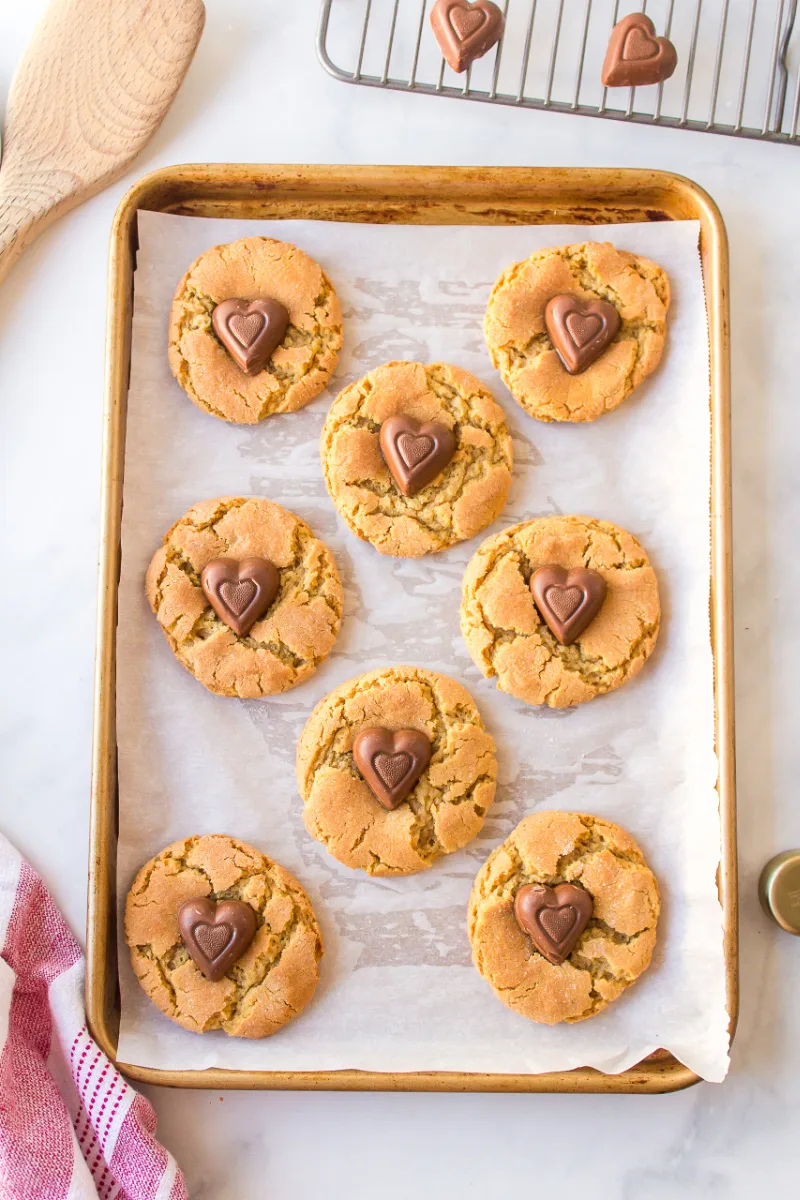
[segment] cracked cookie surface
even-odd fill
[[[317,263],[294,245],[264,237],[250,237],[209,249],[194,262],[178,286],[172,304],[169,326],[169,363],[174,377],[193,402],[202,410],[231,423],[254,424],[273,414],[294,411],[309,403],[325,388],[338,360],[343,337],[341,306],[330,281]],[[273,298],[288,310],[290,321],[286,334],[261,372],[250,377],[237,366],[212,329],[212,313],[217,304],[232,297],[247,300]]]
[[[494,798],[497,773],[494,741],[486,730],[471,696],[462,686],[446,676],[422,668],[399,666],[375,670],[339,686],[316,706],[303,731],[297,747],[297,780],[303,801],[305,828],[340,862],[373,875],[407,875],[428,867],[438,858],[459,849],[475,837]],[[353,740],[361,729],[382,725],[390,730],[415,729],[429,736],[432,744],[431,760],[407,800],[391,811],[384,809],[356,768],[352,754]]]
[[[655,945],[660,902],[657,882],[633,839],[620,827],[588,814],[547,811],[527,816],[489,857],[476,877],[469,904],[468,929],[475,966],[505,1005],[533,1021],[546,1024],[581,1021],[598,1013],[616,999],[648,968]],[[527,883],[555,886],[566,881],[584,887],[593,897],[593,915],[573,950],[562,964],[554,967],[537,949],[515,921],[513,903],[516,892]]]
[[[532,416],[543,421],[589,422],[619,406],[659,364],[663,350],[670,297],[669,279],[656,263],[608,244],[592,242],[542,250],[508,268],[498,279],[490,296],[484,323],[485,337],[492,361],[518,404]],[[621,325],[611,344],[584,372],[572,376],[566,371],[547,333],[544,318],[545,305],[553,296],[564,293],[585,301],[601,299],[611,302],[619,312]]]
[[[321,437],[321,457],[327,489],[341,515],[359,539],[370,542],[381,554],[415,558],[445,548],[480,532],[498,516],[507,498],[512,472],[512,443],[502,410],[485,387],[470,373],[452,365],[393,362],[381,366],[344,390],[332,404]],[[437,421],[453,431],[457,443],[454,455],[441,474],[411,498],[403,495],[391,475],[379,447],[379,427],[388,417],[403,414],[422,422]]]
[[[149,566],[146,578],[146,595],[177,660],[211,691],[228,697],[257,698],[285,691],[307,679],[330,653],[341,625],[343,594],[339,575],[330,550],[301,519],[266,498],[223,497],[196,504],[169,530]],[[262,557],[273,563],[279,570],[280,586],[275,600],[246,636],[239,636],[217,616],[201,588],[201,572],[210,560],[222,557]]]
[[[468,564],[462,586],[461,629],[469,653],[485,677],[496,677],[498,688],[530,704],[560,708],[573,706],[615,689],[637,674],[655,647],[661,621],[657,578],[642,547],[633,536],[611,523],[580,516],[549,516],[525,522],[485,539]],[[599,572],[607,586],[606,598],[597,616],[570,647],[560,644],[537,612],[530,590],[530,577],[537,568],[552,564],[568,569],[581,566]]]
[[[262,1038],[276,1032],[301,1012],[315,992],[324,943],[307,893],[286,870],[253,847],[226,835],[195,836],[173,843],[140,869],[126,899],[125,926],[133,969],[143,989],[158,1008],[179,1025],[199,1034],[220,1028],[233,1037]],[[248,903],[256,912],[257,930],[254,939],[240,959],[216,983],[208,979],[197,969],[179,935],[177,911],[185,901],[201,897],[216,901],[234,899]]]

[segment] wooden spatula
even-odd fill
[[[13,79],[6,115],[0,170],[0,280],[18,255],[48,224],[119,177],[154,134],[168,110],[190,64],[203,29],[205,14],[203,0],[51,0]]]

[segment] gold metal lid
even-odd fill
[[[800,935],[800,850],[792,850],[778,855],[769,861],[763,869],[759,882],[759,897],[766,913],[770,916],[786,931],[795,935]]]

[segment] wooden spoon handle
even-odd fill
[[[11,197],[5,196],[0,191],[0,282],[26,243],[34,220],[31,214],[15,203]]]
[[[205,14],[203,0],[51,0],[13,77],[8,103],[0,169],[0,280],[17,256],[50,222],[119,177],[157,130],[186,73],[202,32]]]
[[[54,219],[69,206],[69,181],[62,179],[60,188],[58,177],[48,178],[44,177],[35,183],[29,172],[24,181],[16,181],[12,172],[0,173],[0,282],[17,258],[50,221]]]

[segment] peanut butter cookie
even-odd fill
[[[663,270],[652,261],[605,243],[587,243],[541,250],[504,271],[491,292],[483,329],[492,361],[519,405],[532,416],[543,421],[589,422],[620,405],[641,382],[657,368],[662,355],[670,297],[669,281]],[[574,314],[555,313],[565,345],[573,354],[560,356],[546,321],[546,310],[555,297],[573,298]],[[601,310],[613,305],[611,327]],[[602,333],[604,322],[609,333],[615,329],[609,341]],[[564,364],[574,357],[573,374]]]
[[[231,423],[254,424],[273,414],[294,411],[309,403],[324,389],[335,368],[342,345],[342,315],[337,295],[323,270],[313,259],[291,244],[264,237],[249,237],[205,251],[191,266],[179,284],[172,304],[169,333],[169,363],[175,378],[193,402],[206,412]],[[263,368],[252,375],[244,372],[211,325],[215,308],[224,301],[271,302],[289,313],[287,329]],[[253,313],[243,318],[256,324],[254,331],[243,333],[245,350],[257,333],[258,315]]]
[[[375,670],[339,686],[316,706],[303,731],[297,747],[297,782],[304,802],[305,828],[340,862],[373,875],[406,875],[427,868],[439,857],[459,849],[475,837],[494,798],[497,770],[495,747],[468,692],[450,678],[422,668],[399,666]],[[359,756],[353,745],[368,730],[370,735]],[[413,782],[410,792],[403,785],[407,773]],[[364,755],[371,759],[371,770],[366,767]],[[421,754],[419,740],[428,743]],[[364,774],[355,763],[360,759]]]
[[[196,504],[169,530],[149,566],[146,578],[146,595],[177,660],[212,692],[230,697],[257,698],[286,691],[307,679],[330,653],[339,631],[344,597],[337,569],[329,549],[300,518],[265,498],[224,497]],[[257,591],[268,572],[272,586],[265,594]]]
[[[125,928],[134,972],[151,1001],[173,1021],[197,1034],[219,1029],[232,1036],[260,1038],[273,1034],[298,1015],[311,999],[317,985],[323,945],[315,914],[304,890],[286,870],[253,847],[225,835],[194,836],[170,845],[141,868],[126,899]],[[179,913],[194,905],[208,911],[197,935],[207,950],[221,958],[226,937],[232,938],[227,908],[248,906],[255,915],[255,932],[247,930],[251,939],[219,978],[211,978],[196,965],[187,943],[186,921],[179,929]],[[214,923],[215,906],[223,919]]]
[[[487,860],[476,877],[469,905],[468,930],[475,966],[503,1003],[523,1016],[543,1024],[581,1021],[598,1013],[620,996],[649,966],[654,949],[660,904],[657,882],[633,839],[620,827],[587,814],[548,811],[527,816]],[[566,953],[548,956],[535,944],[538,940],[548,953],[556,939],[573,943]],[[520,905],[532,895],[535,904]]]
[[[637,674],[654,649],[660,625],[660,608],[657,578],[642,547],[634,537],[611,523],[580,516],[549,516],[525,522],[485,539],[468,564],[462,587],[461,630],[471,657],[485,676],[497,678],[498,688],[530,704],[559,708],[573,706],[615,689]],[[534,574],[547,565],[565,569],[564,592],[568,600],[573,583],[570,576],[592,573],[606,584],[601,608],[570,644],[562,644],[537,607],[530,587]]]
[[[385,555],[417,557],[443,549],[480,532],[498,516],[506,501],[511,480],[512,441],[501,409],[477,378],[453,365],[394,362],[381,366],[344,390],[332,404],[321,438],[321,456],[326,485],[336,507],[354,533]],[[381,448],[381,433],[401,417],[410,419],[410,429],[399,433],[400,452],[386,458]],[[437,470],[431,481],[415,489],[414,476],[431,462]],[[437,429],[441,440],[450,442],[445,453],[437,440]]]

